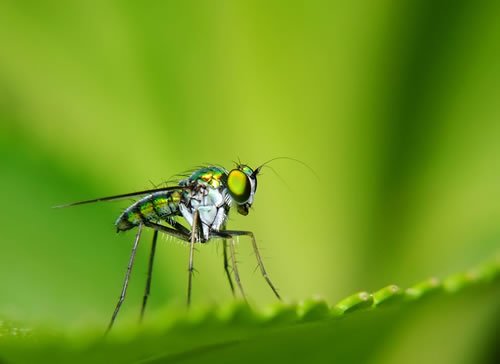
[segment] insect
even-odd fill
[[[253,203],[257,187],[257,177],[263,166],[270,162],[269,161],[254,169],[238,162],[231,171],[216,165],[210,165],[196,170],[185,178],[180,180],[177,185],[76,202],[55,207],[66,207],[98,202],[119,200],[139,196],[143,196],[123,211],[115,223],[118,233],[136,228],[137,230],[120,295],[106,332],[112,328],[126,295],[139,241],[144,228],[149,228],[154,230],[149,262],[145,292],[143,298],[140,317],[142,321],[150,292],[153,266],[158,233],[164,233],[189,243],[187,302],[189,307],[191,300],[191,296],[194,265],[194,246],[199,243],[204,244],[215,238],[222,239],[223,249],[224,268],[233,296],[235,291],[228,258],[229,251],[234,279],[243,298],[245,294],[241,283],[235,256],[235,237],[244,236],[249,237],[262,275],[277,298],[281,299],[278,291],[270,279],[265,268],[253,232],[243,230],[227,230],[226,225],[229,212],[232,206],[236,207],[238,213],[246,216]]]

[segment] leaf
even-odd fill
[[[441,310],[445,306],[451,313],[459,308],[457,317],[466,314],[470,315],[485,316],[485,307],[492,307],[498,294],[500,271],[500,262],[498,259],[466,272],[449,276],[441,281],[435,278],[427,279],[404,290],[395,285],[390,285],[373,293],[363,292],[350,295],[333,306],[320,299],[312,299],[299,304],[281,304],[272,306],[266,310],[254,310],[241,301],[225,307],[200,308],[191,310],[170,311],[164,314],[153,324],[116,331],[106,338],[99,332],[80,332],[76,336],[41,328],[32,330],[13,323],[3,322],[0,326],[0,363],[48,362],[53,363],[83,362],[101,363],[118,362],[122,363],[219,362],[228,362],[250,363],[256,360],[298,362],[312,360],[327,362],[337,359],[346,362],[366,362],[374,359],[386,340],[397,327],[417,316],[420,309]]]

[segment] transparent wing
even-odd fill
[[[53,208],[63,208],[85,204],[107,201],[114,201],[128,198],[136,196],[144,195],[153,193],[157,192],[177,190],[189,189],[189,186],[170,186],[161,188],[145,190],[123,194],[111,196],[104,197],[88,200],[53,206]]]

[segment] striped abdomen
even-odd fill
[[[147,221],[158,221],[165,218],[174,216],[179,214],[179,203],[181,199],[181,191],[169,191],[167,192],[157,192],[147,196],[139,200],[126,209],[119,217],[115,223],[118,231],[125,231],[137,226],[142,222]]]

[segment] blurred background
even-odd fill
[[[0,211],[0,314],[14,319],[69,327],[106,324],[117,300],[135,232],[116,234],[113,223],[128,201],[95,204],[65,209],[50,209],[57,204],[149,188],[202,163],[218,163],[230,168],[237,159],[254,166],[279,155],[300,159],[317,172],[318,178],[301,164],[281,159],[270,164],[279,176],[265,168],[252,212],[246,217],[232,214],[228,228],[254,231],[271,277],[285,298],[295,301],[318,294],[332,303],[358,290],[372,291],[393,282],[404,287],[431,276],[442,276],[466,269],[494,256],[500,249],[500,131],[499,83],[500,79],[498,2],[442,1],[187,1],[109,2],[0,1],[0,189],[4,206]],[[158,247],[149,314],[184,303],[187,279],[188,247],[172,239],[163,237]],[[195,258],[194,304],[224,304],[233,300],[223,272],[221,244],[214,242],[198,248]],[[147,232],[141,241],[127,299],[117,325],[137,320],[146,278],[146,266],[152,234]],[[238,247],[242,281],[253,304],[261,306],[276,300],[256,269],[249,240],[241,238]],[[402,332],[418,333],[420,320],[401,328]]]

